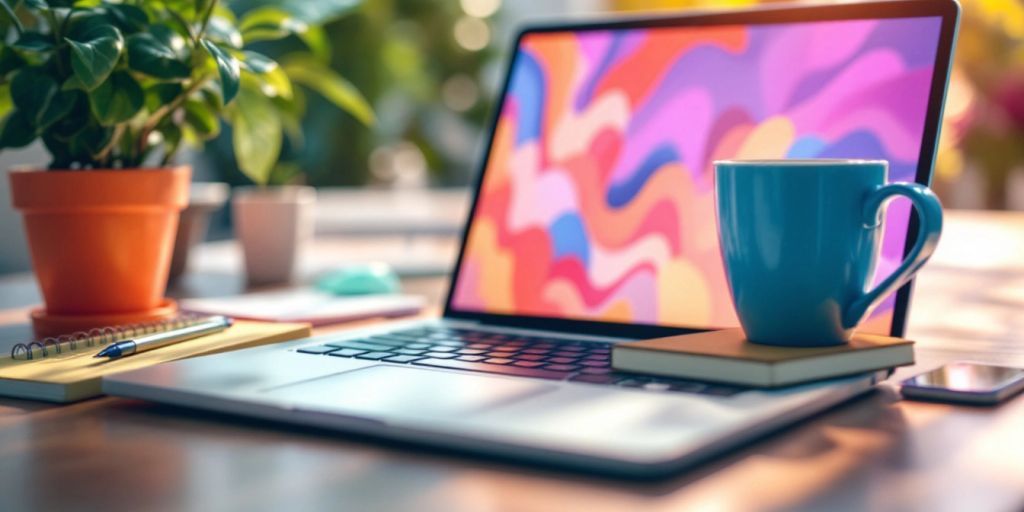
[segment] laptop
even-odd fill
[[[891,161],[890,180],[929,183],[960,8],[951,0],[915,0],[703,13],[666,18],[586,22],[526,28],[517,37],[494,120],[444,310],[440,318],[386,323],[371,328],[164,364],[103,379],[105,393],[551,465],[629,476],[653,476],[671,473],[868,391],[885,375],[870,374],[773,391],[617,372],[609,367],[611,346],[623,341],[737,326],[716,240],[712,161],[727,158],[871,158]],[[910,246],[915,223],[908,206],[896,203],[888,210],[878,278],[895,267]],[[896,336],[904,334],[911,289],[907,287],[872,313],[862,330]]]

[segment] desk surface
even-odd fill
[[[513,465],[337,434],[111,398],[61,407],[0,398],[0,510],[303,510],[307,509],[488,511],[493,510],[609,510],[1021,510],[1024,506],[1024,397],[994,409],[900,402],[890,386],[664,482],[628,483]],[[958,358],[1024,365],[1024,214],[951,212],[938,255],[918,279],[909,335],[918,340],[918,366],[898,372],[895,379]],[[24,305],[38,299],[29,277],[0,278],[0,340],[6,342],[25,332]],[[223,276],[187,289],[190,294],[233,292],[238,280]],[[423,280],[410,284],[437,297],[444,284],[439,280]]]

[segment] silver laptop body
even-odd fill
[[[475,315],[453,308],[451,296],[442,319],[383,323],[372,328],[175,362],[104,378],[103,389],[107,394],[290,423],[552,465],[635,476],[669,473],[823,410],[871,389],[884,374],[864,375],[772,391],[746,390],[708,384],[636,379],[613,383],[577,378],[550,378],[548,352],[569,355],[569,348],[603,354],[615,343],[650,336],[654,331],[618,324],[510,315]],[[923,158],[917,164],[917,182],[929,180],[958,10],[954,2],[909,0],[874,4],[818,6],[693,15],[684,17],[539,27],[522,31],[517,48],[528,35],[556,32],[663,29],[725,25],[795,24],[867,19],[872,20],[938,18],[931,44],[936,45],[934,76],[927,91],[928,117],[921,139]],[[431,364],[417,364],[414,354],[399,362],[333,356],[320,347],[387,340],[395,333],[422,333],[424,344],[448,342],[450,357],[435,354]],[[518,367],[537,372],[542,378],[460,369],[457,365],[489,364],[493,352],[476,352],[492,338],[521,344],[523,338],[542,345],[537,364]],[[902,335],[909,291],[905,289],[895,306],[890,334]],[[345,351],[352,354],[374,354],[373,349]]]

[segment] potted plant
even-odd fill
[[[186,205],[190,169],[171,164],[180,148],[217,136],[222,120],[233,126],[232,140],[239,166],[259,184],[277,161],[284,129],[301,113],[286,67],[304,67],[294,76],[327,95],[341,83],[347,93],[337,101],[352,112],[369,111],[361,97],[324,65],[321,33],[294,18],[285,3],[263,2],[240,18],[218,0],[0,0],[0,120],[0,151],[41,141],[53,158],[46,168],[13,170],[9,175],[13,205],[23,213],[33,264],[46,306],[33,313],[34,326],[43,335],[113,323],[139,322],[174,314],[173,305],[163,297],[179,210]],[[315,51],[278,62],[245,47],[249,43],[281,38],[296,34]],[[338,7],[341,3],[325,0],[324,6]]]

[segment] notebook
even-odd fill
[[[113,360],[95,359],[94,355],[104,346],[112,341],[129,338],[134,334],[133,327],[95,329],[89,332],[63,336],[59,339],[17,347],[12,356],[0,359],[0,396],[66,403],[101,395],[101,377],[115,373],[137,369],[169,361],[234,350],[311,336],[310,324],[236,321],[231,327],[221,332]],[[153,323],[144,332],[156,332],[164,328]],[[26,347],[34,358],[26,360]]]
[[[913,342],[905,339],[856,333],[847,345],[805,348],[760,345],[747,342],[741,329],[722,330],[617,344],[612,351],[612,366],[618,370],[760,387],[776,387],[914,364]]]
[[[351,296],[338,296],[313,289],[290,289],[260,292],[231,296],[182,300],[179,305],[184,309],[196,313],[229,316],[235,318],[279,322],[307,322],[317,326],[378,317],[396,317],[419,313],[425,307],[425,299],[421,296],[390,294]]]

